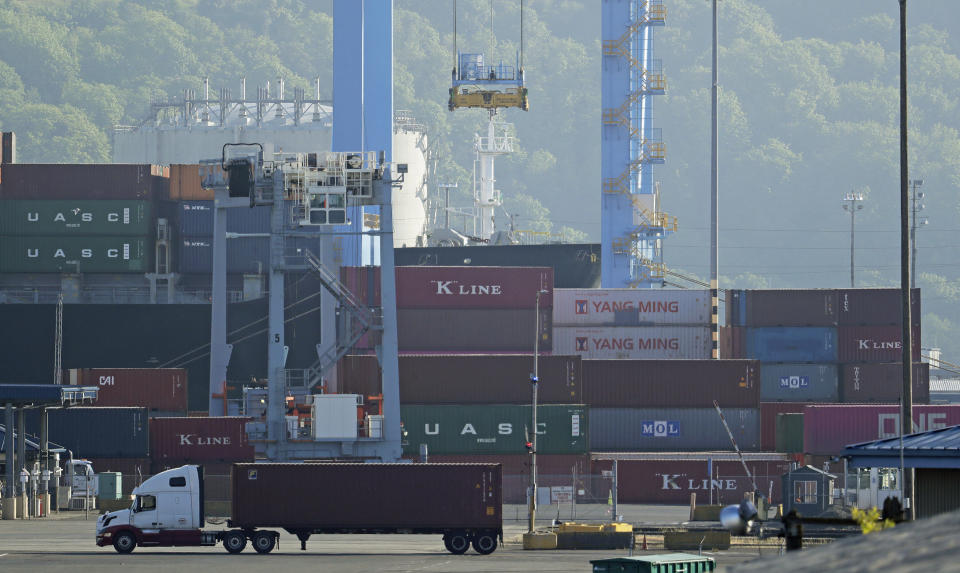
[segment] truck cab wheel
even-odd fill
[[[472,545],[476,552],[482,555],[488,555],[494,552],[497,547],[497,539],[495,534],[490,532],[481,532],[473,538]]]
[[[247,542],[246,535],[241,531],[230,531],[223,535],[223,544],[225,548],[229,553],[236,554],[241,553],[246,546]]]
[[[136,539],[132,533],[124,531],[117,534],[114,538],[113,544],[116,551],[121,554],[128,554],[132,552],[136,546]]]
[[[254,548],[258,553],[265,554],[269,553],[274,549],[276,541],[276,537],[274,533],[269,531],[259,531],[252,536],[252,544]]]
[[[465,553],[468,549],[470,545],[470,541],[466,534],[461,532],[450,533],[445,534],[443,539],[446,549],[451,553],[457,555]]]

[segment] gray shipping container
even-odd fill
[[[774,363],[764,363],[761,367],[761,397],[764,402],[839,402],[839,384],[838,367],[834,364]]]
[[[620,408],[594,408],[590,410],[589,427],[591,451],[688,451],[731,450],[732,446],[715,408],[660,408],[642,409]],[[755,408],[729,408],[722,411],[741,451],[758,451],[760,442],[760,419],[759,410]]]

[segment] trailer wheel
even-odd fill
[[[468,549],[470,545],[470,540],[464,532],[452,532],[444,535],[443,541],[446,548],[450,553],[457,555],[464,554]]]
[[[132,552],[136,546],[136,540],[133,534],[127,531],[124,531],[117,534],[114,538],[113,544],[116,551],[121,554],[128,554]]]
[[[263,554],[268,554],[274,549],[276,541],[276,537],[274,533],[269,531],[257,531],[252,538],[252,545],[257,552]]]
[[[472,541],[472,545],[476,552],[482,555],[488,555],[494,552],[497,547],[497,541],[495,533],[484,531],[475,536]]]
[[[241,553],[246,546],[247,542],[246,535],[241,531],[230,531],[223,535],[223,543],[224,547],[229,553],[236,554]]]

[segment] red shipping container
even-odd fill
[[[837,331],[839,361],[843,363],[864,362],[896,362],[902,360],[902,330],[900,326],[840,326]],[[920,339],[921,333],[919,327],[914,327],[912,336],[913,340],[913,358],[919,358],[921,343]]]
[[[533,352],[535,329],[539,323],[539,352],[549,352],[552,348],[552,308],[541,306],[539,316],[532,306],[528,308],[498,309],[482,309],[478,308],[460,309],[398,309],[397,316],[398,342],[400,351],[442,351],[460,353],[491,352]]]
[[[3,186],[0,190],[0,199],[123,199],[158,200],[165,199],[169,192],[169,180],[158,173],[156,166],[147,164],[14,164],[4,165]]]
[[[811,403],[797,402],[761,402],[760,409],[761,426],[760,447],[762,451],[775,451],[776,447],[776,437],[777,415],[783,413],[802,413],[805,407]]]
[[[812,405],[804,408],[804,453],[820,455],[840,455],[847,445],[881,439],[892,438],[899,436],[899,406],[895,404],[887,405],[867,405],[846,404],[842,405]],[[960,405],[920,405],[912,408],[913,425],[912,432],[921,432],[960,424]]]
[[[843,366],[842,373],[841,399],[843,402],[856,403],[879,402],[890,403],[899,401],[902,390],[902,363],[870,363],[866,364],[847,364]],[[914,404],[926,404],[930,403],[929,364],[914,363],[912,378],[912,400]]]
[[[668,454],[641,460],[618,460],[618,502],[624,503],[689,504],[691,493],[697,493],[697,504],[710,504],[711,486],[714,504],[735,504],[742,500],[745,493],[753,491],[753,485],[735,454],[718,452],[713,456],[712,469],[712,481],[708,471],[708,453],[699,453],[696,459],[672,457]],[[765,496],[772,494],[771,504],[781,503],[781,477],[789,471],[791,462],[785,454],[765,454],[758,458],[748,459],[746,463],[760,490]],[[594,460],[591,465],[595,475],[603,471],[612,469],[612,460]]]
[[[381,267],[340,267],[340,280],[357,299],[359,303],[369,307],[379,307],[381,303]]]
[[[717,400],[723,408],[756,408],[760,401],[759,362],[748,360],[583,360],[583,403],[595,408],[713,407],[713,401]]]
[[[69,383],[84,386],[93,386],[98,388],[98,397],[93,406],[110,407],[142,407],[153,410],[171,413],[183,413],[187,410],[188,378],[187,369],[161,368],[152,369],[120,368],[87,368],[69,371]]]
[[[901,290],[892,288],[871,288],[869,289],[843,289],[839,291],[839,324],[843,326],[866,325],[902,325],[901,298]],[[921,296],[920,289],[911,289],[911,319],[914,326],[921,326]]]
[[[154,464],[175,460],[185,463],[220,461],[240,462],[254,460],[254,448],[247,440],[245,425],[250,419],[243,417],[182,417],[178,418],[150,418],[150,452]]]
[[[718,327],[720,359],[741,359],[747,357],[746,346],[746,328],[739,326],[728,326],[724,327]]]
[[[399,357],[400,389],[400,402],[406,404],[529,404],[531,397],[529,377],[533,367],[533,355],[407,355]],[[581,404],[581,359],[576,356],[539,356],[538,368],[540,380],[537,397],[540,403]],[[367,396],[380,394],[380,371],[377,359],[372,355],[350,355],[341,359],[338,377],[339,392]]]
[[[539,304],[541,309],[552,309],[553,304],[552,293],[554,284],[553,267],[412,267],[397,267],[397,308],[402,309],[427,308],[444,308],[467,309],[477,308],[496,309],[534,309],[536,304],[536,292],[543,290],[548,291],[540,296]]]
[[[838,291],[831,289],[797,289],[795,290],[757,290],[747,291],[747,304],[746,308],[747,326],[832,326],[837,324],[838,300]]]

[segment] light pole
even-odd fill
[[[859,192],[849,192],[844,195],[842,199],[842,205],[844,210],[850,212],[851,218],[850,251],[850,278],[851,288],[855,288],[854,254],[855,252],[854,240],[855,218],[855,213],[863,208],[862,202],[864,199],[863,193]]]
[[[537,471],[536,462],[537,440],[537,397],[539,380],[538,375],[538,355],[540,332],[540,309],[539,304],[541,294],[549,294],[549,291],[541,289],[536,292],[535,303],[535,332],[533,372],[530,377],[532,393],[532,436],[527,443],[531,458],[530,465],[530,471],[531,493],[529,503],[528,533],[533,533],[535,526],[535,519],[537,503]]]
[[[924,209],[924,204],[919,202],[926,196],[923,192],[916,189],[924,184],[922,179],[909,180],[912,192],[911,205],[912,223],[910,233],[910,240],[912,248],[911,265],[911,288],[916,288],[916,266],[917,256],[916,233],[918,222],[917,213]],[[929,222],[926,217],[920,217],[919,225],[925,225]]]

